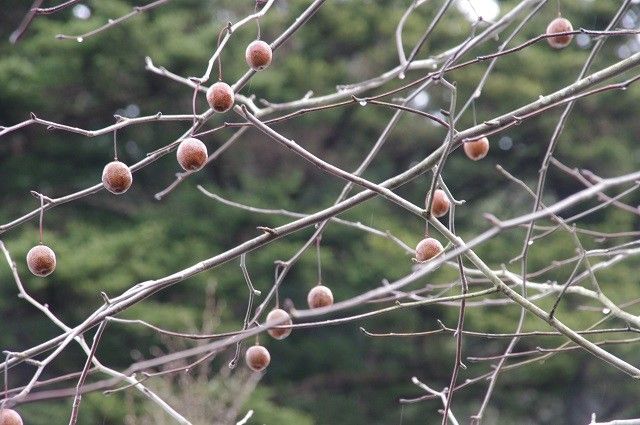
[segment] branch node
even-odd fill
[[[107,306],[111,304],[111,300],[110,299],[105,292],[101,291],[100,294],[100,295]]]
[[[266,226],[258,226],[257,229],[264,232],[265,233],[272,236],[278,236],[278,234],[277,230],[274,229]]]
[[[503,224],[502,223],[497,217],[492,214],[488,213],[484,213],[483,216],[484,218],[496,227],[499,227],[497,228],[501,229],[503,228]]]

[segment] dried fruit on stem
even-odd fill
[[[255,345],[248,348],[245,354],[245,360],[247,365],[251,370],[259,372],[264,370],[269,364],[271,359],[269,351],[263,346],[259,345]]]
[[[546,30],[547,35],[553,34],[573,31],[573,27],[570,21],[562,17],[558,17],[549,23]],[[573,38],[573,34],[568,34],[564,35],[560,35],[546,38],[548,43],[552,48],[561,49],[569,45]]]
[[[0,425],[24,425],[21,417],[15,410],[9,409],[2,409],[0,412]]]
[[[310,290],[307,297],[308,304],[310,309],[325,307],[332,305],[334,301],[332,291],[327,287],[323,285],[317,285]]]
[[[488,154],[489,148],[489,142],[487,137],[481,137],[483,138],[472,141],[465,142],[463,145],[463,149],[467,157],[472,160],[477,161],[483,158]]]
[[[435,217],[441,217],[447,214],[449,210],[450,206],[450,201],[447,196],[445,192],[441,189],[434,190],[433,198],[431,206],[431,214]],[[425,206],[428,208],[428,205]]]
[[[184,170],[189,171],[196,171],[201,169],[205,165],[208,158],[208,154],[206,146],[203,142],[198,139],[190,137],[183,140],[178,147],[176,155],[177,155],[177,161]]]
[[[419,242],[415,250],[415,257],[417,261],[422,262],[427,261],[435,257],[444,251],[442,244],[436,239],[428,237]]]
[[[261,40],[255,40],[248,45],[245,52],[245,58],[247,63],[253,70],[257,71],[265,69],[271,64],[272,58],[272,50],[268,43]]]
[[[26,259],[28,267],[32,274],[41,277],[47,276],[55,270],[56,266],[56,256],[53,250],[47,246],[41,244],[33,247],[28,251]]]
[[[277,308],[269,313],[266,318],[266,322],[274,322],[272,321],[283,322],[275,328],[271,328],[267,331],[272,338],[279,340],[281,340],[287,337],[291,334],[292,330],[291,328],[281,328],[278,326],[288,326],[292,325],[292,321],[289,314],[285,311],[281,309]]]
[[[105,188],[110,192],[114,194],[121,194],[127,191],[132,184],[132,174],[128,166],[122,162],[118,161],[112,161],[104,167],[102,175],[102,181]]]
[[[209,105],[215,112],[222,113],[231,109],[234,103],[234,94],[232,88],[226,83],[219,81],[210,86],[206,93],[207,101]]]

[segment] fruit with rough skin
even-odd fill
[[[292,321],[290,315],[286,311],[279,308],[275,308],[269,313],[266,318],[266,322],[272,322],[276,321],[281,323],[279,325],[268,330],[269,335],[275,339],[281,340],[289,336],[292,332],[292,328],[280,328],[279,326],[288,326],[292,325]]]
[[[317,308],[326,307],[332,305],[334,301],[332,291],[327,287],[323,285],[317,285],[310,290],[307,297],[309,308],[313,309]]]
[[[29,250],[26,257],[27,265],[32,274],[41,277],[49,276],[56,268],[56,256],[53,250],[45,245],[41,244],[33,247]]]
[[[547,35],[553,34],[573,31],[573,27],[570,21],[562,17],[558,17],[550,22],[546,30]],[[561,35],[549,37],[547,39],[548,44],[553,48],[557,49],[561,49],[569,45],[573,38],[573,34],[567,34],[565,35]]]
[[[178,147],[176,155],[177,155],[177,160],[181,167],[186,171],[198,171],[205,165],[208,158],[208,154],[206,146],[203,142],[198,139],[190,137],[181,141]]]
[[[132,174],[128,166],[122,162],[118,161],[112,161],[104,167],[102,175],[102,181],[105,188],[110,192],[114,194],[121,194],[127,191],[132,184]]]
[[[489,148],[489,142],[486,136],[476,140],[465,142],[463,145],[463,149],[467,157],[473,161],[477,161],[483,158],[488,154]]]
[[[441,217],[447,214],[449,210],[450,206],[450,202],[445,192],[441,189],[435,189],[431,206],[431,214],[435,217]]]
[[[253,70],[257,71],[265,69],[271,64],[272,58],[272,50],[268,43],[261,40],[255,40],[248,45],[245,52],[245,58],[247,63]]]
[[[24,425],[21,417],[15,410],[9,409],[2,409],[0,412],[0,425]]]
[[[442,244],[436,239],[428,237],[419,242],[415,250],[415,256],[416,260],[420,262],[424,262],[429,260],[435,257],[444,251]]]
[[[255,345],[248,348],[245,354],[245,361],[248,367],[252,370],[258,372],[263,371],[269,364],[271,359],[269,351],[263,346],[259,345]]]
[[[227,84],[221,81],[219,81],[210,86],[206,93],[206,97],[209,105],[215,112],[222,113],[227,111],[233,107],[234,101],[234,94],[232,88]]]

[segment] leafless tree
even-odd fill
[[[623,198],[640,186],[640,171],[607,178],[563,164],[554,156],[561,134],[575,103],[589,96],[628,89],[640,76],[621,79],[628,71],[635,72],[640,64],[640,52],[593,72],[593,60],[609,38],[638,34],[635,30],[618,29],[618,22],[632,1],[623,1],[605,29],[575,29],[559,35],[585,34],[597,40],[574,83],[535,99],[523,99],[521,107],[468,128],[458,127],[459,118],[479,99],[497,61],[508,55],[515,55],[559,34],[542,34],[516,46],[512,41],[549,2],[545,0],[524,0],[493,22],[478,17],[467,40],[442,52],[426,54],[422,48],[454,2],[444,1],[416,44],[407,53],[402,35],[406,20],[428,0],[407,0],[407,8],[397,25],[395,44],[399,64],[367,80],[337,87],[333,93],[316,95],[311,92],[285,103],[258,101],[245,87],[257,71],[250,69],[232,85],[236,104],[221,126],[205,131],[202,127],[216,115],[213,109],[176,115],[155,114],[136,118],[116,117],[116,123],[93,131],[50,121],[33,113],[30,118],[18,124],[0,128],[0,137],[32,125],[93,137],[109,134],[123,128],[161,121],[177,121],[189,124],[181,137],[152,152],[129,168],[134,173],[177,149],[186,137],[202,137],[230,127],[236,132],[206,160],[209,165],[253,127],[305,161],[346,184],[333,205],[311,214],[240,204],[199,187],[202,194],[226,206],[249,211],[256,215],[279,215],[292,220],[276,228],[258,227],[258,235],[232,248],[162,278],[133,283],[122,294],[101,294],[104,303],[80,323],[68,326],[25,290],[12,255],[1,241],[0,247],[12,272],[20,297],[61,330],[57,336],[20,352],[4,351],[6,360],[0,364],[6,378],[1,406],[9,408],[22,402],[52,398],[74,397],[70,425],[77,420],[82,394],[94,391],[111,392],[134,388],[158,406],[158,410],[177,423],[187,424],[198,420],[165,400],[168,387],[154,393],[145,383],[159,376],[171,377],[196,367],[208,368],[207,361],[225,350],[235,350],[234,363],[240,354],[240,342],[274,328],[293,329],[340,325],[401,309],[432,305],[453,305],[460,310],[455,328],[441,322],[437,329],[416,333],[378,333],[362,329],[370,338],[407,337],[447,332],[456,338],[455,358],[449,386],[437,389],[423,377],[414,377],[412,382],[425,393],[417,398],[400,398],[401,404],[440,400],[443,424],[457,424],[454,393],[472,385],[486,385],[486,395],[471,422],[480,424],[502,374],[521,367],[537,367],[536,362],[566,351],[586,351],[602,363],[634,378],[640,378],[640,369],[607,349],[609,345],[639,343],[640,317],[626,311],[639,300],[617,305],[600,285],[598,276],[611,267],[640,253],[640,233],[621,228],[618,233],[602,233],[580,227],[580,220],[606,207],[638,215],[639,209],[624,203]],[[560,108],[562,112],[545,152],[536,186],[531,187],[501,166],[496,171],[511,185],[531,199],[531,213],[502,219],[486,212],[488,229],[465,241],[456,231],[455,210],[466,206],[448,189],[443,174],[449,157],[466,143],[496,135],[522,122]],[[265,312],[279,303],[278,291],[292,267],[304,253],[316,246],[328,225],[352,227],[390,241],[399,250],[407,254],[407,275],[393,282],[384,282],[365,292],[322,308],[300,309],[288,306],[294,324],[265,320]],[[141,320],[127,320],[116,317],[121,312],[194,275],[239,259],[248,285],[248,306],[243,328],[231,333],[213,334],[214,326],[193,333],[169,331]],[[346,107],[390,108],[394,113],[355,171],[346,171],[317,156],[271,126],[315,111]],[[405,114],[424,118],[447,130],[447,135],[435,150],[403,172],[378,183],[362,177]],[[426,221],[427,233],[447,242],[443,252],[427,261],[409,261],[414,252],[412,245],[387,231],[337,217],[343,212],[377,197],[400,206],[413,219]],[[117,326],[142,326],[165,337],[170,350],[152,359],[134,362],[125,370],[116,370],[102,363],[95,353],[102,334]],[[276,262],[274,283],[266,294],[254,290],[244,261],[247,255],[277,240],[309,227],[315,229],[312,235],[289,260]],[[146,70],[184,85],[186,92],[205,93],[223,49],[239,27],[254,23],[270,12],[275,0],[267,0],[248,8],[246,17],[223,28],[215,50],[200,77],[180,76],[146,58]],[[465,310],[489,305],[521,307],[521,316],[512,333],[502,334],[465,329]],[[525,227],[521,253],[511,260],[520,263],[520,273],[486,263],[473,249],[501,234]],[[554,261],[541,270],[531,271],[528,262],[530,244],[556,232],[565,232],[575,244],[576,256]],[[574,330],[556,318],[555,309],[569,293],[602,311],[604,317],[587,329]],[[0,235],[39,217],[52,208],[100,192],[105,186],[100,183],[56,199],[40,193],[41,206],[0,226]],[[83,371],[43,381],[40,374],[73,343],[78,344],[87,356]],[[542,202],[550,166],[567,174],[585,188],[548,206]],[[291,16],[290,25],[269,45],[274,52],[286,41],[313,23],[313,16],[327,0],[313,0],[299,16]],[[438,85],[449,94],[449,108],[436,115],[412,107],[412,100],[419,94]],[[484,64],[486,70],[469,99],[460,99],[450,71]],[[490,357],[466,356],[463,343],[466,338],[504,339],[509,342],[502,354]],[[169,2],[160,0],[134,8],[131,12],[85,34],[57,36],[61,40],[83,40],[104,31],[118,31],[118,26],[133,16]],[[426,205],[416,205],[393,190],[431,172],[433,180],[425,194]],[[11,39],[16,43],[28,30],[30,23],[78,3],[72,0],[45,9],[36,1]],[[407,289],[443,266],[457,270],[458,280],[442,287],[432,285],[416,290]],[[520,339],[546,335],[564,337],[567,341],[556,347],[516,352]],[[443,189],[451,205],[446,225],[431,213],[435,190]],[[465,356],[470,361],[496,363],[480,376],[459,380]],[[34,367],[32,378],[22,386],[8,389],[7,376],[16,367]],[[183,171],[155,196],[159,201],[188,179],[195,171]],[[569,278],[563,283],[544,281],[545,273],[567,266],[574,268]],[[503,40],[494,54],[473,56],[477,48],[499,34]],[[612,248],[586,250],[581,242],[586,237],[612,241]],[[245,374],[238,385],[240,392],[252,389],[260,375]],[[245,424],[252,412],[239,412],[237,405],[226,420]],[[595,198],[600,204],[568,217],[565,212]],[[538,317],[539,330],[523,331],[525,315]],[[550,312],[539,307],[535,301],[553,296],[557,299]],[[640,419],[597,422],[595,413],[590,424],[640,423]],[[594,342],[592,336],[624,334],[624,338]],[[52,383],[76,382],[67,389],[47,389]],[[175,340],[198,339],[196,347],[186,348]],[[408,82],[406,72],[417,71],[422,76]],[[636,238],[631,242],[615,243],[620,236]],[[95,327],[92,343],[84,336]],[[398,88],[387,88],[399,79],[403,85]],[[366,312],[355,314],[351,310],[364,307]],[[447,292],[459,287],[459,295]],[[610,320],[618,324],[603,327]]]

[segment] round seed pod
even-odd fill
[[[441,217],[447,214],[449,210],[450,206],[450,202],[445,192],[441,189],[437,189],[434,191],[433,198],[431,208],[431,214],[436,217]]]
[[[472,141],[465,142],[463,145],[464,152],[468,158],[474,161],[478,161],[486,156],[489,150],[489,142],[487,138],[483,136],[483,138]]]
[[[257,71],[265,69],[271,64],[272,58],[272,50],[269,44],[261,40],[255,40],[248,45],[245,52],[245,58],[247,63],[253,70]]]
[[[176,153],[178,162],[183,169],[187,171],[196,171],[201,169],[205,165],[208,158],[208,154],[206,146],[203,142],[198,139],[191,137],[181,140]]]
[[[29,250],[26,257],[27,265],[31,273],[37,276],[42,277],[48,276],[50,274],[56,269],[56,256],[53,250],[47,246],[41,244],[33,247]]]
[[[285,325],[283,326],[292,325],[292,321],[289,314],[285,311],[278,308],[273,310],[267,315],[266,320],[268,322],[275,321],[279,322],[285,320],[278,326]],[[270,336],[277,340],[281,340],[287,337],[291,334],[292,330],[291,328],[282,328],[274,327],[267,331]]]
[[[127,191],[132,184],[132,174],[128,166],[122,162],[118,161],[112,161],[104,167],[102,175],[102,181],[105,188],[110,192],[114,194],[121,194]]]
[[[24,425],[21,417],[15,410],[9,409],[2,409],[0,412],[0,425]]]
[[[210,86],[206,93],[206,97],[209,105],[215,112],[222,113],[231,109],[234,103],[234,94],[232,88],[226,83],[219,81]]]
[[[312,288],[309,292],[307,298],[308,304],[311,309],[324,307],[331,306],[334,302],[332,291],[327,287],[323,285],[317,285]]]
[[[558,17],[550,22],[546,30],[547,35],[553,34],[573,31],[573,27],[570,21],[562,17]],[[552,48],[561,49],[569,45],[573,38],[573,34],[566,35],[560,35],[546,38],[548,43]]]
[[[263,346],[259,345],[255,345],[248,348],[245,354],[245,361],[247,365],[251,370],[259,372],[264,370],[269,364],[271,359],[269,351]]]
[[[416,260],[420,262],[424,262],[429,260],[435,257],[444,251],[442,244],[436,239],[428,237],[419,242],[415,250],[415,256]]]

